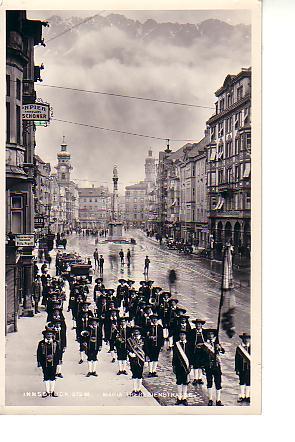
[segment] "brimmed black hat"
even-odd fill
[[[128,280],[127,283],[128,285],[132,285],[136,283],[135,282],[134,280]]]
[[[177,312],[181,314],[179,315],[183,315],[188,311],[186,309],[181,306],[177,306]],[[180,313],[181,312],[183,313]]]
[[[178,318],[181,319],[189,319],[190,316],[186,315],[182,315]]]
[[[147,285],[151,286],[155,283],[153,282],[155,281],[150,280],[146,281],[147,283]]]
[[[179,302],[178,299],[174,298],[170,298],[168,302],[170,303],[175,302],[177,304]]]
[[[107,294],[108,294],[112,295],[115,291],[115,289],[108,289],[106,290]]]
[[[103,282],[103,278],[96,278],[95,281],[96,282],[94,283]]]
[[[45,336],[49,334],[52,334],[54,337],[55,333],[55,332],[53,328],[46,327],[45,330],[42,331],[42,334]]]
[[[136,332],[134,331],[139,331],[140,332],[141,331],[141,327],[137,326],[134,326],[132,329],[132,333]]]
[[[147,281],[140,281],[139,284],[142,285],[147,285]]]
[[[251,335],[247,333],[244,332],[244,333],[238,336],[242,339],[247,339],[245,338],[250,339],[251,337]]]
[[[127,282],[125,279],[121,278],[117,281],[121,284],[123,284]]]
[[[192,323],[196,324],[199,323],[203,325],[207,322],[206,321],[201,319],[194,319],[196,320],[192,320]]]
[[[202,331],[205,333],[206,337],[207,336],[210,334],[214,334],[214,336],[217,336],[217,330],[213,328],[208,328],[210,329],[206,329]]]
[[[85,301],[84,300],[82,304],[84,305],[82,306],[89,305],[87,306],[91,305],[91,302],[86,300]]]

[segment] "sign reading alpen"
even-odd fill
[[[28,121],[49,121],[50,119],[50,108],[49,104],[41,103],[35,103],[31,104],[27,104],[22,106],[22,119]]]

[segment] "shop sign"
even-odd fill
[[[15,245],[18,247],[34,247],[35,245],[35,241],[34,234],[17,234],[15,237]]]
[[[43,103],[33,103],[31,104],[26,104],[22,106],[22,120],[31,121],[44,121],[48,122],[50,119],[50,108],[49,104]]]

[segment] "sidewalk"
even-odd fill
[[[116,363],[111,363],[111,356],[108,352],[108,347],[104,346],[98,357],[97,371],[98,377],[85,378],[88,371],[88,365],[85,356],[85,363],[78,365],[79,357],[78,344],[75,340],[75,330],[70,329],[72,325],[71,314],[66,311],[67,301],[64,310],[67,326],[67,344],[62,367],[63,379],[57,378],[55,391],[60,396],[56,398],[42,398],[41,395],[44,390],[42,370],[37,367],[36,355],[37,345],[42,336],[41,332],[44,328],[47,316],[46,312],[42,309],[41,313],[32,318],[20,318],[18,322],[18,332],[9,334],[6,338],[6,405],[15,406],[117,406],[160,406],[157,402],[143,386],[144,397],[134,397],[128,396],[133,388],[130,369],[127,376],[117,376],[118,367]]]

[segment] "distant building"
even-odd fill
[[[107,228],[108,223],[110,214],[111,196],[108,188],[103,186],[96,187],[92,186],[91,188],[78,188],[79,198],[79,226],[82,228],[100,228],[98,229]]]
[[[207,122],[210,137],[210,141],[207,146],[207,174],[209,203],[208,210],[210,229],[219,253],[224,243],[230,240],[237,251],[249,256],[251,240],[250,228],[251,218],[251,68],[241,70],[237,75],[228,75],[225,79],[222,87],[215,92],[217,98],[216,107],[216,113]]]
[[[141,182],[125,187],[125,221],[127,226],[134,227],[143,227],[146,219],[145,208],[146,195],[148,187],[147,183],[143,181],[139,181]]]
[[[75,228],[78,222],[79,210],[79,203],[78,186],[71,179],[71,171],[73,168],[71,162],[71,156],[67,149],[67,145],[63,139],[60,152],[57,155],[58,163],[55,167],[57,171],[57,183],[59,187],[60,194],[64,196],[65,200],[65,220],[61,229],[63,231],[69,229]]]

